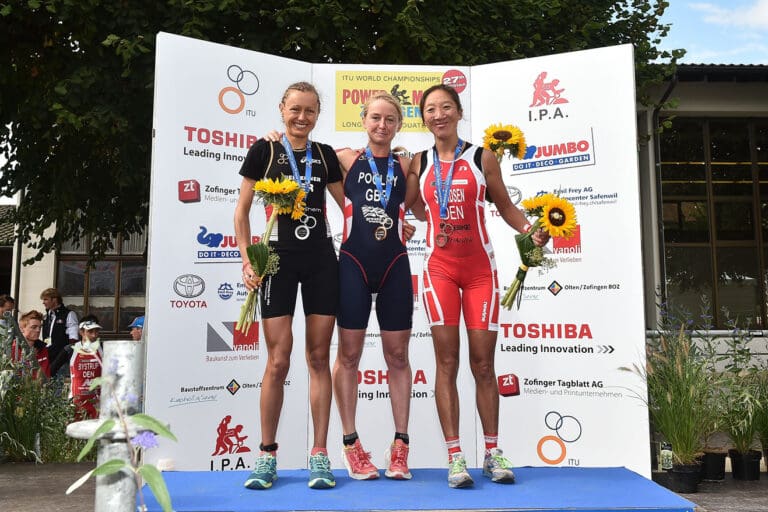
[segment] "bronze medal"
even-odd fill
[[[374,234],[374,238],[378,241],[382,241],[387,237],[388,231],[384,226],[379,226],[375,229]]]

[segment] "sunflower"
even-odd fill
[[[567,238],[571,236],[576,227],[576,214],[574,206],[568,200],[552,195],[547,203],[543,207],[543,213],[540,219],[543,228],[553,237],[563,237]]]
[[[530,215],[540,215],[540,211],[550,200],[551,194],[544,194],[525,199],[520,203],[522,208]]]
[[[279,214],[293,214],[299,195],[303,200],[305,193],[291,177],[282,176],[278,178],[273,179],[265,178],[254,183],[253,189],[260,201],[267,205],[272,205],[276,207]]]
[[[499,161],[504,155],[507,150],[510,156],[515,156],[520,159],[524,157],[526,150],[526,144],[523,132],[517,127],[513,125],[494,124],[486,128],[483,140],[483,147],[494,153]]]
[[[291,213],[291,218],[294,220],[299,220],[303,216],[306,205],[305,200],[306,194],[303,189],[299,189],[294,201]]]

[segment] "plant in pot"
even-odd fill
[[[760,460],[762,456],[755,443],[758,431],[758,423],[763,407],[761,403],[761,373],[754,365],[749,344],[752,338],[748,331],[741,329],[732,321],[732,334],[727,341],[729,358],[723,381],[724,406],[723,419],[726,431],[733,446],[728,452],[731,462],[733,478],[741,480],[759,480]]]
[[[708,381],[707,388],[708,392],[707,399],[708,410],[704,427],[704,442],[701,471],[701,479],[705,481],[722,481],[725,477],[725,472],[727,452],[727,446],[721,434],[725,428],[723,418],[726,398],[723,392],[723,374],[720,364],[729,357],[718,352],[719,336],[711,334],[711,325],[707,324],[702,332],[697,335],[697,344],[701,349],[706,364]]]
[[[755,480],[759,479],[760,460],[762,456],[761,452],[754,447],[758,430],[758,419],[762,407],[759,400],[759,395],[757,373],[749,370],[743,370],[732,374],[727,377],[725,391],[728,397],[725,408],[724,415],[725,426],[733,447],[728,453],[731,460],[733,478],[741,480]]]
[[[755,373],[758,397],[758,402],[762,405],[757,412],[755,421],[756,425],[757,436],[762,448],[763,457],[768,461],[768,369],[764,368]]]
[[[673,458],[673,468],[669,475],[669,488],[675,492],[688,493],[697,492],[700,469],[699,457],[702,453],[704,436],[707,432],[708,416],[708,374],[705,360],[692,341],[690,334],[682,324],[676,331],[661,331],[659,338],[652,340],[647,344],[645,369],[636,366],[623,369],[632,371],[645,379],[647,387],[647,403],[652,423],[663,439],[672,444]]]

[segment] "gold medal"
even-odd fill
[[[384,226],[379,226],[375,229],[374,234],[374,238],[378,241],[382,241],[387,237],[388,231]]]

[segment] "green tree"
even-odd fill
[[[435,0],[268,0],[255,2],[243,0],[19,0],[0,3],[0,127],[0,147],[7,161],[1,168],[0,195],[24,194],[20,207],[3,220],[17,224],[17,237],[38,251],[32,262],[66,242],[90,235],[95,259],[110,247],[112,236],[140,233],[148,219],[155,34],[162,31],[312,62],[473,65],[625,43],[634,44],[639,100],[647,104],[646,88],[669,77],[683,51],[663,52],[657,47],[670,28],[659,21],[668,2],[645,0],[606,1],[548,0],[459,0],[451,3]]]

